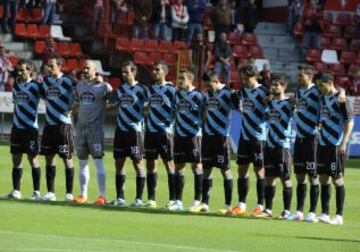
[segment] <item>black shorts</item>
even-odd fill
[[[237,164],[242,165],[253,163],[254,167],[263,167],[264,165],[264,148],[265,142],[256,140],[251,141],[243,140],[240,138],[239,140],[237,158]]]
[[[62,124],[60,125],[45,125],[44,128],[41,143],[41,149],[40,154],[45,156],[57,154],[62,158],[70,159],[74,153],[74,132],[73,128],[71,124]]]
[[[162,159],[166,161],[170,161],[174,159],[173,150],[174,152],[174,142],[173,135],[168,133],[158,133],[146,132],[145,135],[145,159],[150,160],[154,160],[158,159],[159,155]]]
[[[10,153],[15,154],[25,153],[30,154],[34,154],[34,155],[38,154],[39,150],[38,131],[39,130],[34,128],[24,129],[19,129],[15,127],[12,127],[11,131],[10,140]]]
[[[316,136],[308,136],[310,137],[300,138],[296,138],[294,148],[294,170],[295,174],[306,174],[306,173],[310,176],[317,176],[317,166],[316,157],[317,153],[318,137]]]
[[[189,137],[185,137],[175,136],[174,139],[174,159],[175,163],[188,163],[186,162],[195,163],[200,163],[201,161],[201,137],[199,136]]]
[[[202,161],[204,168],[208,168],[215,167],[223,169],[230,169],[231,161],[231,145],[229,136],[213,135],[214,136],[208,135],[204,135],[202,138],[202,144],[201,142],[202,150]]]
[[[131,132],[122,131],[116,127],[113,146],[113,156],[115,159],[129,157],[133,160],[139,160],[143,159],[144,151],[144,143],[143,132],[129,131]]]
[[[287,180],[290,179],[291,171],[291,165],[292,161],[290,149],[282,148],[271,148],[267,146],[266,145],[264,154],[265,172],[265,176],[268,177],[278,177],[283,180]]]
[[[345,154],[341,154],[338,150],[338,146],[324,146],[318,145],[318,157],[317,155],[318,161],[318,174],[325,174],[331,176],[335,178],[339,178],[344,176],[345,160]]]

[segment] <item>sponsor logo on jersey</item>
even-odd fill
[[[243,101],[242,108],[243,106],[243,111],[248,111],[250,112],[255,110],[255,106],[254,102],[249,99],[250,98],[245,98]]]
[[[55,98],[59,96],[60,94],[60,90],[56,87],[49,87],[47,91],[47,94],[48,98]]]
[[[19,104],[22,103],[29,103],[30,99],[27,93],[23,92],[24,91],[19,91],[19,93],[18,91],[16,95],[17,97],[17,101]]]
[[[297,109],[300,110],[306,110],[308,107],[308,102],[304,99],[300,99],[297,103]]]
[[[212,97],[208,100],[207,105],[208,109],[211,110],[217,110],[220,106],[220,102],[214,97]]]
[[[93,103],[95,100],[95,96],[92,92],[86,91],[82,93],[80,97],[81,101],[86,104],[87,103]]]
[[[134,97],[129,94],[125,93],[121,96],[121,106],[124,107],[132,106],[135,102]]]
[[[153,107],[160,106],[164,104],[164,100],[161,96],[157,94],[153,94],[151,97],[150,105]]]
[[[268,113],[269,119],[271,121],[280,121],[281,119],[280,113],[279,113],[274,109],[270,109]]]
[[[178,105],[179,111],[178,109],[179,113],[186,113],[192,110],[193,109],[191,103],[187,101],[184,99],[183,99],[179,101]]]

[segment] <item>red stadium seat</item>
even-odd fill
[[[164,60],[171,66],[175,65],[177,62],[177,55],[172,53],[165,53],[163,57]]]
[[[19,8],[17,12],[16,19],[19,22],[26,22],[24,23],[28,22],[29,14],[29,10],[26,8]]]
[[[15,66],[18,64],[19,60],[19,58],[17,56],[11,55],[9,56],[8,57],[8,58],[12,65]]]
[[[328,68],[326,64],[322,62],[315,62],[314,64],[314,68],[316,72],[322,72],[328,70]]]
[[[328,49],[332,48],[331,43],[331,38],[327,37],[325,37],[321,36],[320,41],[320,48],[323,49]]]
[[[0,5],[0,18],[3,18],[4,8],[3,10],[3,5]]]
[[[124,24],[120,24],[118,23],[113,26],[113,33],[112,35],[117,38],[118,37],[123,37],[128,38],[130,34],[129,35],[128,25]]]
[[[43,17],[42,14],[42,9],[40,8],[32,8],[31,10],[30,8],[29,15],[29,22],[36,23],[37,23],[41,22]]]
[[[116,50],[122,51],[126,51],[129,50],[130,44],[130,42],[128,38],[119,37],[116,39],[116,43],[115,46]]]
[[[159,42],[159,46],[158,51],[165,53],[167,52],[171,52],[172,44],[172,42],[171,41],[161,40]]]
[[[360,51],[360,39],[352,39],[351,41],[350,48],[352,51]]]
[[[147,63],[147,59],[148,57],[146,52],[144,52],[136,51],[134,54],[134,62],[138,64],[145,64]]]
[[[76,57],[80,57],[84,56],[82,50],[80,43],[71,43],[70,46],[70,56]]]
[[[238,45],[234,45],[232,51],[234,59],[235,58],[246,58],[250,55],[249,54],[247,50],[247,47],[246,46]]]
[[[71,73],[69,72],[75,71],[79,69],[79,64],[77,59],[69,59],[67,60],[66,61],[66,66],[65,64],[64,72]]]
[[[320,21],[320,23],[321,23],[325,26],[326,26],[333,23],[333,14],[330,12],[323,12],[323,15]]]
[[[345,76],[339,76],[337,77],[336,77],[335,81],[335,85],[341,87],[345,88],[346,87],[348,86],[350,80],[349,77]]]
[[[26,32],[26,37],[31,39],[35,39],[39,37],[39,33],[38,26],[35,24],[28,24]]]
[[[344,37],[347,38],[360,38],[360,35],[356,26],[349,26],[345,28],[345,30]]]
[[[356,54],[353,53],[355,52],[349,51],[344,51],[342,53],[341,52],[340,63],[345,64],[350,64],[355,62],[356,60]]]
[[[345,74],[345,69],[343,64],[332,64],[334,65],[330,65],[329,70],[336,76],[344,76]]]
[[[258,45],[256,34],[250,33],[244,33],[242,37],[242,44],[247,45]]]
[[[130,43],[130,47],[132,51],[144,50],[143,49],[143,42],[144,44],[143,40],[137,39],[138,38],[133,38]]]
[[[117,88],[121,86],[121,79],[117,77],[111,77],[109,81],[110,84],[114,90],[119,89]]]
[[[238,33],[234,32],[230,32],[228,35],[228,41],[230,44],[239,45],[242,43],[241,38],[241,37]]]
[[[134,23],[135,15],[134,11],[128,11],[127,16],[127,23],[128,25],[132,25]]]
[[[353,76],[356,70],[357,71],[360,67],[358,64],[350,64],[349,67],[347,74],[350,76]]]
[[[97,31],[97,35],[100,36],[104,36],[102,37],[109,36],[112,34],[112,30],[111,25],[103,23],[101,23],[98,28]]]
[[[308,51],[306,53],[306,60],[309,62],[317,62],[321,61],[321,50],[319,49],[308,49]]]
[[[347,13],[339,13],[336,18],[334,24],[339,25],[347,26],[352,24],[352,15]]]
[[[302,36],[304,32],[304,28],[302,23],[301,22],[297,22],[294,27],[294,28],[293,32],[295,36]]]
[[[257,59],[263,59],[264,57],[263,51],[261,47],[256,45],[252,45],[254,46],[250,46],[249,51],[249,55],[250,55],[256,58]]]
[[[322,34],[322,36],[329,37],[341,37],[341,31],[340,26],[334,25],[328,25],[325,29],[325,30]]]
[[[150,52],[154,51],[158,51],[158,44],[157,40],[149,39],[144,41],[144,46],[143,50]]]
[[[186,42],[180,41],[174,41],[173,45],[172,47],[173,51],[179,51],[187,48]]]
[[[17,23],[15,27],[15,35],[19,37],[25,37],[27,35],[26,28],[25,24],[21,23]]]
[[[43,39],[45,39],[49,37],[50,35],[50,27],[49,25],[41,24],[38,29],[39,29],[38,38]]]
[[[209,30],[213,29],[213,25],[211,20],[210,17],[204,17],[203,22],[204,30]]]
[[[57,50],[59,54],[63,57],[67,57],[70,56],[70,48],[68,42],[59,42],[57,46]]]
[[[240,83],[241,81],[240,76],[238,71],[231,71],[230,76],[230,83]]]
[[[343,38],[334,38],[333,41],[332,45],[332,49],[337,50],[338,50],[342,51],[347,49],[347,44],[345,39]]]
[[[35,53],[39,55],[43,53],[43,52],[46,47],[46,45],[45,41],[39,40],[37,41],[35,41],[35,45],[34,47]]]
[[[162,54],[159,52],[155,52],[153,51],[149,53],[147,63],[149,65],[153,65],[155,62],[163,59]]]

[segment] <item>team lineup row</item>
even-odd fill
[[[54,186],[56,172],[55,155],[59,155],[64,163],[66,175],[66,191],[65,200],[81,204],[87,202],[89,175],[88,158],[92,156],[96,167],[99,196],[94,204],[106,204],[105,195],[106,174],[102,158],[104,154],[104,134],[103,127],[106,109],[118,109],[113,149],[116,170],[115,181],[117,198],[109,204],[125,207],[124,186],[126,178],[125,163],[127,157],[131,157],[136,173],[136,191],[135,202],[130,206],[156,208],[157,167],[155,162],[159,157],[163,160],[168,176],[169,201],[164,208],[175,211],[183,210],[182,195],[184,184],[184,168],[186,163],[191,163],[194,179],[194,200],[188,211],[195,212],[209,212],[209,201],[212,184],[212,167],[218,167],[224,179],[225,207],[222,213],[241,216],[247,215],[246,199],[249,191],[249,167],[252,162],[256,177],[257,205],[251,215],[255,217],[272,217],[272,203],[275,193],[275,179],[279,177],[282,182],[284,209],[278,218],[300,221],[304,219],[304,203],[307,192],[306,174],[310,183],[310,210],[305,220],[311,222],[322,222],[343,225],[343,210],[345,195],[343,175],[345,150],[353,125],[352,110],[342,90],[338,91],[334,85],[334,79],[331,73],[322,73],[315,76],[311,65],[299,65],[299,87],[293,99],[285,96],[287,81],[283,75],[273,75],[269,90],[258,83],[256,69],[250,65],[242,66],[239,71],[245,87],[238,90],[232,90],[220,82],[216,73],[212,72],[204,77],[209,89],[203,93],[193,86],[194,74],[186,69],[181,69],[176,87],[166,81],[168,66],[164,61],[155,62],[152,69],[154,84],[147,87],[136,82],[137,66],[131,61],[124,62],[121,67],[123,84],[116,90],[112,90],[111,86],[96,77],[96,67],[90,59],[85,62],[83,69],[85,79],[76,83],[69,77],[61,73],[62,58],[52,57],[47,61],[50,75],[44,78],[43,83],[38,83],[31,79],[35,69],[31,61],[21,60],[17,66],[17,82],[13,89],[14,111],[10,143],[13,164],[12,177],[14,190],[7,194],[9,198],[21,198],[20,183],[22,172],[22,154],[26,153],[31,166],[34,191],[31,199],[56,201]],[[231,208],[233,181],[230,164],[231,151],[229,133],[232,109],[239,109],[242,114],[237,158],[238,170],[237,182],[239,203]],[[296,136],[294,152],[294,170],[297,181],[297,204],[295,213],[289,213],[292,197],[291,171],[292,161],[290,147],[293,118],[296,118],[295,123]],[[79,160],[80,195],[74,199],[72,195],[73,188],[74,168],[72,159],[75,149]],[[44,99],[46,107],[45,122],[40,147],[38,143],[38,106],[40,99]],[[45,156],[47,192],[44,196],[40,196],[40,182],[41,172],[37,157],[39,153]],[[329,218],[330,180],[334,183],[336,190],[336,216]],[[320,190],[322,210],[320,216],[315,216]],[[148,201],[142,201],[145,182],[148,190]],[[75,130],[75,140],[71,114],[76,115]],[[143,157],[147,163],[143,167]]]

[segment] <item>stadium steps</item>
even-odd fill
[[[257,34],[258,40],[259,45],[263,48],[265,58],[269,60],[271,68],[274,73],[284,73],[290,77],[290,88],[293,89],[296,84],[297,67],[300,61],[300,54],[298,49],[296,49],[296,45],[294,39],[286,33],[286,25],[281,23],[260,22],[255,29],[255,33]]]

